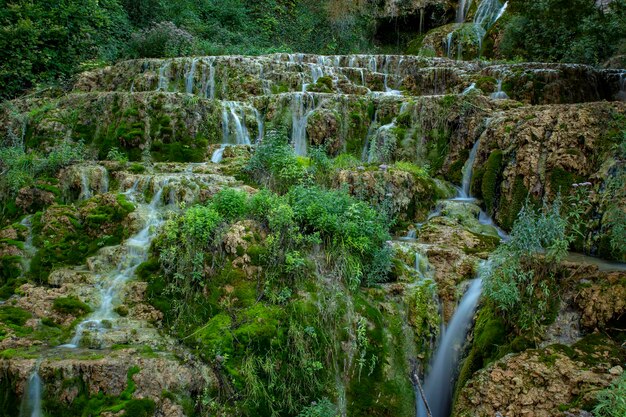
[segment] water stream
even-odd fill
[[[424,383],[424,393],[433,417],[449,417],[452,397],[455,383],[455,374],[458,367],[461,349],[471,325],[481,292],[482,282],[480,275],[477,279],[473,280],[460,302],[448,326],[444,331]],[[426,411],[423,400],[418,391],[417,396],[417,417],[427,417]]]
[[[163,221],[161,214],[163,192],[168,180],[166,179],[158,183],[153,198],[149,204],[138,204],[137,212],[141,214],[144,221],[144,227],[136,234],[124,242],[122,246],[124,251],[115,269],[108,273],[100,275],[97,279],[100,293],[100,306],[84,320],[77,325],[75,333],[69,344],[62,347],[75,348],[79,346],[86,330],[101,336],[108,331],[118,316],[115,309],[119,296],[125,285],[133,277],[137,267],[147,259],[150,245],[157,233],[159,227]],[[129,195],[133,201],[137,195],[131,191]]]
[[[43,417],[42,404],[43,385],[39,373],[40,361],[38,360],[33,371],[30,376],[26,384],[20,408],[20,417]]]
[[[315,111],[316,107],[314,96],[308,93],[295,93],[291,104],[292,120],[292,142],[294,143],[296,154],[301,156],[305,156],[307,152],[307,142],[306,129],[309,116]]]
[[[490,98],[498,100],[507,99],[509,99],[508,95],[502,89],[502,79],[498,79],[497,84],[496,91],[491,94]]]

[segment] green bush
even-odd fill
[[[556,282],[559,264],[567,255],[569,246],[574,237],[567,233],[569,227],[567,218],[561,212],[561,202],[559,196],[551,206],[544,205],[543,209],[538,211],[532,208],[527,200],[514,224],[509,240],[496,249],[490,258],[490,263],[484,272],[484,293],[488,300],[503,314],[506,321],[520,332],[534,332],[543,324],[550,321],[558,302]]]
[[[256,150],[244,170],[258,183],[276,192],[283,193],[287,191],[291,186],[302,183],[305,175],[305,169],[301,166],[293,148],[290,144],[286,134],[276,131],[268,131],[261,144],[258,145]]]
[[[212,202],[216,210],[225,218],[229,220],[233,220],[241,218],[248,212],[248,196],[245,192],[231,188],[227,188],[220,191],[213,197]]]

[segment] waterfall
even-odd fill
[[[465,89],[463,90],[462,95],[467,95],[471,92],[475,90],[476,90],[476,85],[475,83],[471,83],[471,85]]]
[[[302,156],[306,155],[307,151],[306,129],[308,120],[309,117],[316,108],[315,103],[314,96],[308,93],[295,93],[291,104],[292,120],[292,138],[295,148],[296,154]]]
[[[371,140],[375,135],[377,130],[378,118],[378,110],[375,110],[374,114],[373,119],[370,124],[367,132],[363,148],[362,150],[361,159],[363,162],[367,161],[369,154],[369,148]]]
[[[453,39],[454,31],[449,33],[448,34],[446,38],[446,55],[449,59],[450,58],[452,57],[451,52],[453,43]]]
[[[620,72],[618,84],[619,90],[617,94],[616,95],[616,99],[619,101],[626,101],[626,71]]]
[[[474,163],[477,153],[480,142],[479,139],[473,146],[470,152],[469,158],[465,163],[462,170],[463,176],[461,189],[459,190],[458,197],[461,199],[466,199],[471,200],[470,191],[471,183],[473,172],[473,167]]]
[[[472,2],[472,0],[460,0],[458,4],[456,16],[456,22],[459,23],[463,23],[465,20],[468,11],[471,6]]]
[[[225,149],[228,145],[251,145],[250,135],[245,120],[245,106],[241,103],[232,101],[222,102],[222,146],[213,152],[211,159],[212,163],[220,163]],[[261,139],[263,134],[263,121],[260,114],[256,108],[252,108],[252,111],[255,115],[259,131],[257,141]]]
[[[191,64],[190,68],[187,74],[186,73],[185,81],[186,93],[191,94],[193,94],[194,80],[195,73],[198,60],[198,58],[193,58]]]
[[[116,268],[112,272],[98,276],[100,295],[100,305],[97,310],[76,326],[75,334],[70,343],[61,347],[74,348],[79,346],[84,334],[85,330],[94,330],[105,334],[107,327],[104,322],[115,320],[116,316],[114,304],[127,281],[133,277],[137,267],[147,259],[151,242],[156,236],[157,230],[163,221],[159,211],[162,205],[162,195],[168,179],[157,184],[157,189],[150,203],[138,205],[137,211],[145,216],[145,223],[143,228],[136,234],[124,242],[122,246],[125,250]]]
[[[215,57],[211,57],[203,68],[203,98],[215,99]],[[207,75],[206,73],[207,65],[209,71]]]
[[[508,6],[508,1],[503,4],[498,0],[482,0],[479,4],[478,8],[474,17],[474,23],[484,29],[485,31],[492,27],[503,14]]]
[[[159,69],[159,75],[157,91],[166,91],[168,90],[169,80],[169,76],[168,71],[170,66],[170,62],[169,61],[165,61],[161,66]]]
[[[81,190],[77,200],[81,201],[86,200],[94,196],[94,191],[100,193],[104,193],[108,192],[109,185],[108,172],[105,167],[98,165],[81,165],[76,168],[80,177]],[[96,172],[99,173],[99,176],[93,177]]]
[[[420,280],[424,280],[430,276],[431,268],[430,263],[427,256],[419,252],[415,252],[415,269],[417,272]]]
[[[22,274],[27,273],[30,269],[30,262],[36,253],[38,249],[33,245],[32,220],[33,215],[27,215],[19,224],[27,228],[28,234],[25,240],[24,245],[24,256],[21,257],[22,267]]]
[[[460,350],[467,336],[481,292],[482,280],[478,278],[472,281],[468,289],[462,298],[449,324],[445,330],[424,383],[424,393],[433,417],[449,417],[454,384],[454,375],[457,369],[460,357]],[[427,415],[421,395],[417,393],[417,417],[426,417]]]
[[[500,78],[497,82],[497,87],[496,91],[491,94],[490,98],[498,100],[504,99],[508,99],[509,98],[507,94],[502,90],[502,83],[504,82]]]
[[[36,365],[27,382],[24,390],[24,394],[20,408],[20,417],[43,417],[42,404],[42,399],[43,385],[39,373],[40,361],[37,361]]]

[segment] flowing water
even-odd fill
[[[26,385],[20,408],[20,417],[43,417],[42,404],[43,385],[39,373],[40,361],[37,361],[36,365],[27,382]]]
[[[496,91],[491,94],[490,98],[498,100],[505,99],[509,99],[508,95],[502,90],[502,83],[504,82],[500,78],[497,82],[497,87]]]
[[[30,264],[31,260],[37,252],[37,248],[33,245],[32,220],[33,215],[28,215],[19,224],[27,228],[27,234],[26,238],[24,242],[24,256],[21,257],[22,265],[22,274],[27,273],[30,269]]]
[[[144,227],[136,234],[123,243],[122,247],[124,251],[115,269],[109,273],[100,275],[97,280],[100,294],[100,305],[95,312],[90,315],[83,321],[77,325],[75,334],[70,343],[63,347],[74,348],[79,346],[86,330],[102,335],[111,327],[118,314],[114,312],[120,293],[125,285],[133,277],[137,267],[147,259],[150,245],[156,235],[158,228],[162,222],[161,209],[163,205],[162,200],[164,188],[167,184],[167,179],[158,184],[150,204],[138,204],[137,212],[141,214],[144,221]],[[137,191],[128,193],[133,201],[137,198]]]
[[[291,104],[292,120],[292,142],[294,143],[296,154],[301,156],[305,156],[307,152],[307,142],[306,129],[309,116],[315,111],[316,107],[314,96],[308,93],[295,93]]]
[[[157,91],[168,91],[169,83],[169,73],[170,63],[169,61],[165,61],[162,65],[159,70],[159,75]]]
[[[462,170],[462,174],[463,174],[461,187],[458,191],[458,196],[457,196],[459,200],[473,200],[470,194],[471,183],[472,179],[473,171],[473,167],[477,153],[480,144],[480,140],[476,141],[471,150],[468,159],[465,163]]]
[[[251,139],[249,131],[246,124],[246,109],[250,110],[255,116],[259,132],[258,131],[257,141],[263,138],[263,121],[261,116],[257,109],[238,102],[230,101],[226,101],[222,103],[222,145],[212,154],[211,161],[214,163],[220,163],[222,159],[224,151],[228,145],[251,145]]]
[[[482,280],[478,278],[472,281],[468,289],[462,298],[448,326],[444,331],[424,383],[424,391],[426,399],[433,417],[449,417],[456,372],[458,365],[462,347],[472,322],[475,310],[477,306],[481,292]],[[423,400],[418,392],[417,411],[417,417],[426,417],[427,415]]]

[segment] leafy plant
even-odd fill
[[[595,415],[599,417],[620,417],[626,415],[626,375],[622,375],[621,378],[617,379],[611,386],[599,392],[597,397],[598,403],[593,410]]]
[[[541,210],[534,209],[527,201],[514,224],[509,240],[502,245],[492,254],[489,265],[484,276],[485,295],[514,327],[520,332],[530,331],[534,333],[539,327],[550,319],[558,300],[556,281],[559,263],[566,257],[569,245],[575,239],[568,231],[568,220],[561,212],[561,200],[558,196],[551,206],[545,204]]]

